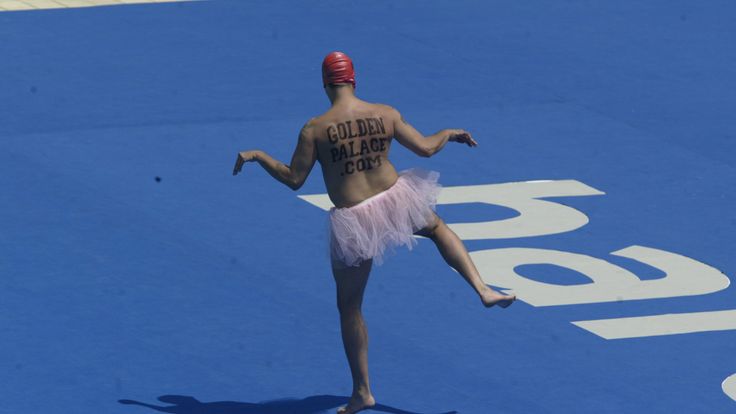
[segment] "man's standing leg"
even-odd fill
[[[375,401],[370,390],[368,371],[368,339],[366,326],[361,311],[364,292],[372,265],[372,260],[366,260],[357,267],[342,267],[333,262],[332,269],[337,289],[337,301],[340,319],[343,344],[352,375],[353,383],[353,391],[350,401],[347,406],[337,410],[340,414],[344,413],[349,414],[374,405]]]

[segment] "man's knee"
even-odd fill
[[[361,312],[361,301],[356,298],[338,298],[337,304],[338,310],[341,316],[348,316],[358,314]]]
[[[361,311],[362,303],[362,292],[357,289],[343,289],[337,291],[337,304],[338,310],[341,315],[349,315]]]

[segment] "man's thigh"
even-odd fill
[[[431,238],[432,235],[441,222],[441,218],[434,212],[432,212],[432,218],[428,224],[428,225],[414,233],[416,235]]]
[[[359,266],[351,267],[344,267],[341,263],[333,261],[332,266],[333,276],[336,282],[338,306],[361,306],[364,292],[368,279],[372,265],[372,258],[362,262]]]

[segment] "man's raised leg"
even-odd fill
[[[337,301],[340,318],[342,338],[353,381],[353,390],[348,405],[337,410],[339,414],[350,414],[375,405],[375,400],[371,393],[368,375],[368,339],[366,326],[361,311],[364,292],[372,265],[372,260],[366,260],[357,267],[343,267],[333,262],[332,269],[337,289]]]
[[[440,217],[433,213],[435,221],[423,229],[420,230],[415,234],[427,237],[433,241],[447,263],[453,268],[467,281],[480,297],[483,304],[487,307],[498,305],[504,308],[508,306],[516,299],[515,295],[505,295],[495,291],[486,285],[482,280],[477,270],[462,241],[444,222]]]

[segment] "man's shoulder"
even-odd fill
[[[311,128],[318,124],[320,116],[310,118],[304,125],[303,128]]]
[[[308,130],[312,130],[315,128],[325,124],[327,121],[326,113],[323,113],[323,114],[315,116],[311,118],[304,124],[303,129]]]
[[[314,130],[318,123],[318,117],[313,117],[308,120],[302,127],[300,131],[300,139],[312,139],[314,136]]]
[[[365,104],[382,111],[395,111],[397,110],[393,107],[389,105],[384,103],[370,102],[363,101]]]
[[[380,103],[374,103],[375,107],[381,112],[387,116],[391,117],[395,116],[399,116],[399,113],[397,109],[392,106],[386,104]]]

